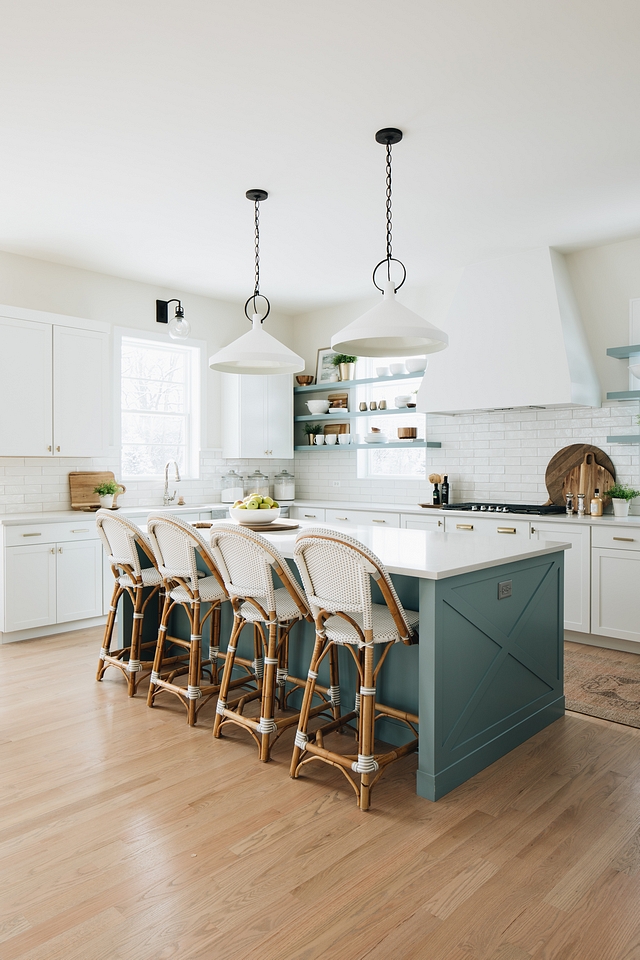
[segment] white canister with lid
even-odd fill
[[[221,502],[226,503],[233,503],[238,500],[242,500],[244,496],[244,478],[232,469],[226,474],[222,476],[221,489]]]
[[[282,471],[274,476],[274,499],[280,503],[284,501],[293,501],[295,498],[295,477],[289,473],[285,468]]]
[[[244,483],[245,497],[254,493],[264,497],[269,496],[269,478],[258,469],[253,473],[248,475]]]

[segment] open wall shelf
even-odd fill
[[[640,344],[630,345],[618,347],[608,348],[606,352],[608,356],[619,359],[626,359],[632,356],[640,355]]]
[[[640,444],[640,434],[631,435],[609,436],[607,438],[607,443],[616,444]]]
[[[339,450],[343,452],[347,452],[357,449],[366,449],[370,450],[392,448],[441,448],[441,442],[421,441],[395,441],[397,442],[375,443],[343,444],[338,443],[331,445],[312,445],[308,444],[293,447],[297,451]]]
[[[626,391],[608,392],[606,396],[608,400],[627,400],[640,399],[640,390]]]
[[[324,381],[320,383],[306,386],[294,386],[294,393],[297,394],[311,392],[334,391],[338,389],[374,383],[384,384],[409,380],[422,379],[425,372],[421,371],[416,373],[395,375],[387,377],[377,377],[338,381]]]
[[[394,408],[383,410],[371,410],[350,412],[346,409],[339,414],[310,415],[294,416],[294,422],[317,421],[327,421],[339,422],[342,420],[350,420],[355,418],[368,417],[374,417],[396,415],[415,415],[419,412],[412,408]]]

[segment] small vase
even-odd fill
[[[629,513],[630,501],[625,499],[617,498],[612,498],[612,503],[615,517],[623,518],[628,516]]]
[[[113,504],[114,494],[100,496],[100,507],[107,509],[113,509]]]
[[[340,379],[343,381],[350,380],[354,379],[355,375],[355,363],[340,363],[339,365]]]
[[[308,441],[309,445],[313,445],[315,441],[315,435],[313,434],[307,434]]]

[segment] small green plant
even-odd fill
[[[98,494],[98,496],[104,496],[115,495],[121,492],[121,488],[115,481],[107,481],[94,488],[94,493]]]
[[[304,430],[306,435],[314,435],[319,434],[323,432],[323,426],[320,424],[315,424],[305,423]]]
[[[605,491],[605,495],[614,499],[631,500],[639,496],[640,496],[640,491],[634,489],[622,483],[617,483],[613,486]]]
[[[348,363],[356,363],[359,357],[342,354],[335,354],[331,359],[331,363],[335,366]]]

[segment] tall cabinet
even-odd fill
[[[52,456],[83,457],[103,456],[108,452],[109,382],[109,336],[105,324],[82,326],[3,315],[0,319],[0,448],[1,456],[40,457]]]
[[[222,374],[223,454],[224,458],[262,459],[266,458],[293,459],[293,387],[291,375],[257,376]]]

